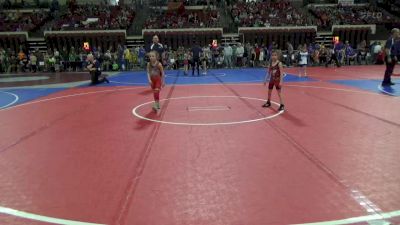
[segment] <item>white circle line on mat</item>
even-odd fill
[[[93,223],[70,220],[69,220],[58,218],[40,215],[22,211],[17,210],[0,206],[0,213],[10,215],[21,218],[49,223],[55,224],[68,225],[105,225],[103,224]]]
[[[132,113],[134,116],[140,119],[149,121],[157,123],[160,123],[173,125],[196,126],[209,126],[228,125],[232,125],[248,123],[254,122],[271,119],[276,117],[282,114],[285,111],[278,111],[277,113],[270,116],[263,116],[265,117],[255,119],[239,121],[226,122],[206,123],[197,123],[179,122],[175,122],[158,120],[145,117],[141,115],[137,112],[138,109],[146,105],[153,103],[153,101],[149,101],[151,102],[146,102],[139,105],[134,108],[133,107]],[[265,99],[254,98],[250,97],[234,96],[187,96],[185,97],[180,97],[164,99],[160,100],[160,102],[162,101],[173,100],[185,99],[202,98],[237,98],[244,99],[261,101],[265,102]],[[271,101],[271,103],[272,103],[279,106],[279,104],[275,102]]]
[[[18,101],[19,100],[19,96],[13,93],[2,91],[0,91],[0,93],[5,93],[14,97],[14,100],[11,102],[3,106],[0,106],[0,109],[3,109],[8,107],[12,105]]]
[[[60,96],[56,97],[43,99],[29,102],[17,105],[12,106],[7,108],[1,109],[0,108],[0,112],[2,111],[6,111],[17,108],[30,105],[35,104],[46,102],[74,97],[83,96],[88,95],[101,93],[114,92],[132,90],[146,88],[144,87],[131,87],[131,88],[111,89],[96,91],[92,91],[88,92],[78,93],[67,95]]]

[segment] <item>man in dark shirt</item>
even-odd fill
[[[102,77],[101,73],[100,62],[91,54],[89,54],[87,58],[88,62],[88,64],[87,69],[88,69],[91,76],[91,80],[93,85],[98,84],[105,82],[109,83],[109,80],[103,75]]]
[[[162,62],[161,59],[162,54],[164,51],[165,50],[163,45],[159,43],[159,39],[157,35],[154,35],[152,39],[152,43],[150,44],[146,50],[147,54],[152,51],[156,51],[158,54],[158,59],[161,63]]]
[[[400,31],[397,27],[391,30],[391,35],[387,41],[385,45],[385,56],[386,54],[385,60],[386,64],[386,68],[383,81],[382,82],[382,86],[394,85],[394,84],[391,80],[391,76],[393,72],[395,66],[398,60],[399,55],[400,51],[398,42],[400,41]]]
[[[203,51],[201,47],[200,47],[196,42],[191,51],[192,51],[192,76],[194,76],[195,67],[197,67],[197,71],[199,77],[200,74],[199,71],[200,59],[200,55]]]

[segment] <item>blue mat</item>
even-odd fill
[[[66,89],[64,88],[28,88],[24,89],[4,89],[0,90],[0,109],[20,104],[39,98],[55,93]]]
[[[392,81],[397,84],[395,85],[382,87],[381,84],[382,80],[338,80],[330,81],[330,82],[343,85],[354,87],[364,90],[369,91],[376,93],[382,93],[394,96],[400,96],[400,80],[398,79],[392,79]]]
[[[191,71],[189,71],[189,76],[184,76],[183,71],[181,70],[169,70],[165,71],[167,85],[175,84],[176,85],[216,84],[227,83],[227,84],[234,83],[260,83],[264,80],[266,73],[266,68],[244,68],[242,69],[227,69],[209,70],[206,75],[202,74],[199,76],[191,76]],[[0,109],[24,103],[60,91],[67,89],[65,88],[29,88],[14,89],[0,89]],[[135,72],[122,72],[109,78],[111,82],[108,84],[104,83],[95,86],[105,87],[120,86],[147,86],[148,84],[147,75],[145,71],[139,71]],[[314,79],[308,78],[300,78],[296,75],[288,74],[284,78],[284,82],[294,82],[315,81]],[[88,83],[80,85],[80,87],[94,87]]]
[[[182,85],[203,84],[233,83],[250,83],[261,82],[264,80],[266,73],[266,69],[260,68],[247,68],[243,69],[229,69],[209,70],[207,74],[203,74],[192,76],[192,72],[190,70],[188,76],[185,76],[182,70],[171,70],[165,71],[167,85],[170,84]],[[138,72],[122,72],[117,75],[110,78],[111,84],[102,84],[99,86],[127,86],[144,85],[148,85],[147,75],[145,71]],[[287,74],[284,78],[284,82],[293,82],[316,81],[313,79],[304,77],[300,78],[296,75],[291,74]]]

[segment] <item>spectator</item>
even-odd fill
[[[138,56],[139,64],[141,68],[144,68],[145,62],[145,60],[144,60],[146,52],[143,46],[140,46]]]
[[[357,60],[359,64],[361,64],[361,60],[364,59],[367,65],[367,47],[366,40],[364,40],[360,42],[357,46]]]
[[[123,70],[130,70],[133,63],[132,53],[131,53],[130,49],[125,46],[124,47],[124,66]]]
[[[292,58],[294,54],[294,50],[293,45],[289,42],[286,43],[287,51],[286,65],[289,66],[291,66],[292,62]]]
[[[233,67],[236,67],[237,65],[237,55],[236,51],[237,53],[237,48],[236,44],[233,44],[232,49],[232,57],[231,59]]]
[[[209,64],[209,60],[211,55],[210,49],[206,46],[202,48],[201,60],[202,64],[203,73],[201,74],[206,75],[207,73],[207,68]]]
[[[237,60],[237,65],[241,67],[242,65],[243,67],[243,60],[244,48],[241,43],[238,43],[237,52],[236,50]]]
[[[323,45],[320,47],[319,58],[319,63],[322,64],[324,63],[325,65],[327,62],[327,60],[329,56],[329,52],[330,50]]]
[[[218,68],[222,68],[223,66],[224,61],[224,57],[223,52],[220,54],[219,54],[216,60],[216,67]]]
[[[8,73],[8,57],[5,50],[1,48],[0,49],[0,73]]]
[[[34,51],[30,53],[29,59],[30,71],[34,73],[38,72],[37,71],[37,58]]]
[[[382,47],[380,42],[375,42],[373,46],[373,47],[372,61],[375,65],[377,62],[378,55],[382,53]]]
[[[232,66],[232,56],[233,52],[232,48],[229,44],[225,44],[224,49],[224,55],[225,65],[227,68],[231,68]]]
[[[109,71],[111,68],[110,69],[112,60],[111,50],[109,48],[109,51],[108,49],[104,55],[103,60],[103,71]]]
[[[357,56],[357,55],[355,51],[350,45],[348,41],[346,41],[345,47],[346,63],[348,65],[350,65],[350,61],[355,61],[355,60]]]

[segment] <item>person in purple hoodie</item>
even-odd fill
[[[345,48],[346,64],[349,65],[351,60],[355,61],[356,57],[357,57],[357,53],[355,51],[350,45],[348,41],[346,41]]]

